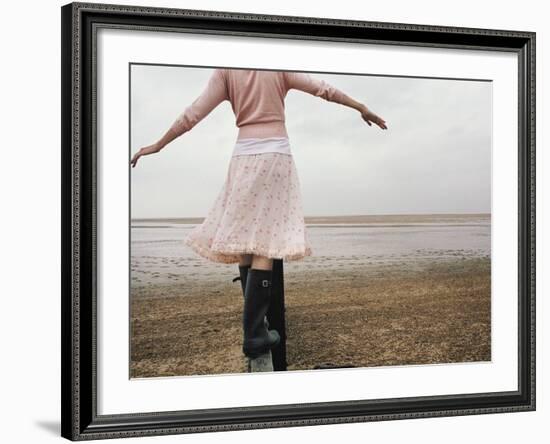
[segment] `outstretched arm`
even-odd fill
[[[372,112],[366,105],[355,100],[338,89],[326,82],[312,77],[308,74],[295,72],[283,72],[286,83],[288,89],[296,89],[322,98],[326,100],[344,105],[359,111],[362,117],[370,126],[374,123],[383,129],[387,129],[386,123],[383,119]]]
[[[141,156],[156,153],[163,149],[169,143],[186,132],[190,130],[202,120],[214,109],[221,103],[228,98],[222,70],[216,69],[210,78],[206,87],[200,95],[179,115],[166,132],[159,140],[151,145],[141,148],[134,156],[131,161],[132,167],[136,165],[138,160]]]

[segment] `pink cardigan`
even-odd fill
[[[236,118],[236,125],[239,129],[237,140],[247,138],[288,137],[285,124],[284,105],[284,99],[289,89],[295,89],[306,92],[332,102],[342,103],[347,96],[341,91],[322,80],[315,79],[304,73],[280,71],[266,71],[231,69],[215,69],[202,93],[177,118],[171,126],[178,136],[190,130],[216,107],[225,100],[229,100]]]

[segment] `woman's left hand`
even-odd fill
[[[387,126],[385,120],[371,111],[366,107],[362,110],[361,114],[362,118],[366,121],[369,126],[372,126],[372,123],[375,123],[377,125],[382,129],[387,129]]]
[[[136,166],[138,159],[142,156],[156,153],[160,151],[160,149],[156,143],[142,148],[135,154],[131,160],[131,162],[132,168]]]

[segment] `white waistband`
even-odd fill
[[[289,139],[286,137],[270,137],[268,138],[245,138],[237,140],[233,152],[233,156],[242,155],[257,154],[269,152],[276,152],[286,154],[291,154]]]

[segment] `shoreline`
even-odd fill
[[[326,216],[304,216],[305,224],[322,224],[339,223],[346,224],[361,223],[365,224],[376,223],[389,223],[393,222],[400,223],[416,223],[429,221],[443,223],[453,221],[468,219],[483,219],[491,221],[491,213],[421,213],[417,214],[396,214],[364,215],[348,215]],[[163,222],[173,224],[196,224],[201,223],[204,219],[204,217],[188,217],[144,218],[132,218],[130,223],[156,223]]]

